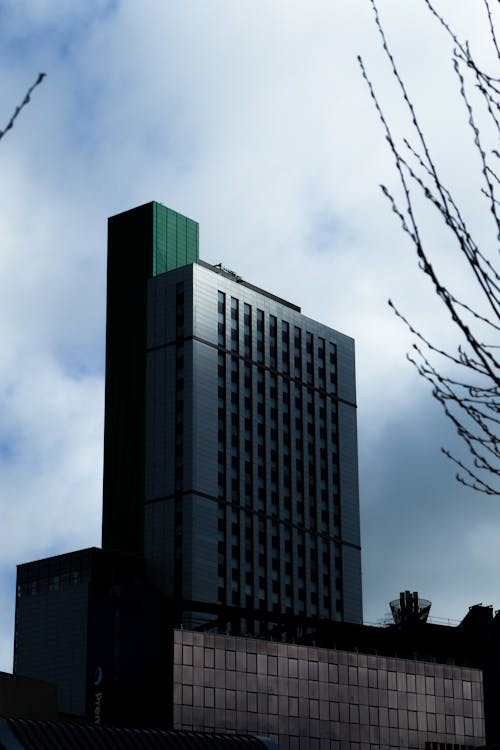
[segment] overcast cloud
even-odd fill
[[[0,334],[0,669],[12,669],[15,564],[100,543],[104,369],[106,217],[154,199],[200,221],[201,258],[233,267],[245,278],[300,305],[304,313],[356,338],[365,619],[371,622],[384,615],[389,600],[408,587],[433,601],[433,615],[458,619],[478,600],[499,607],[500,501],[473,494],[455,483],[453,466],[438,452],[443,443],[460,448],[428,389],[405,360],[410,338],[386,305],[389,295],[429,333],[448,343],[453,332],[416,267],[415,259],[377,186],[396,183],[382,133],[357,65],[356,55],[361,52],[395,126],[404,129],[406,119],[378,42],[368,0],[143,0],[4,0],[1,10],[0,127],[41,70],[48,76],[0,147]],[[421,0],[378,0],[387,32],[447,180],[455,187],[480,238],[491,237],[477,191],[476,168],[450,62],[447,36],[431,19]],[[477,0],[440,0],[438,6],[487,61],[488,31]],[[438,259],[459,286],[465,282],[439,224],[425,214],[423,222]]]

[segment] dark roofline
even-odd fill
[[[209,270],[222,276],[249,289],[265,296],[270,299],[295,311],[296,312],[301,313],[301,308],[296,305],[265,290],[247,282],[235,273],[223,267],[222,264],[214,265],[200,259],[199,258],[198,264]]]
[[[32,750],[36,748],[51,748],[51,750],[77,750],[83,747],[89,750],[249,750],[278,750],[277,745],[268,738],[246,735],[210,733],[148,728],[141,729],[109,727],[51,721],[0,718],[0,747],[6,750]]]

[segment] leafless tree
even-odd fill
[[[451,56],[466,120],[471,132],[471,147],[475,152],[481,177],[481,193],[484,200],[484,222],[493,229],[492,245],[480,247],[471,234],[465,220],[463,210],[440,174],[409,94],[389,45],[375,0],[370,0],[383,49],[411,120],[411,135],[400,139],[395,136],[361,57],[358,59],[395,163],[402,194],[397,198],[382,184],[382,190],[416,251],[420,270],[428,277],[438,298],[446,308],[461,339],[456,349],[443,348],[422,332],[389,300],[390,305],[398,317],[404,321],[415,339],[409,359],[420,373],[432,386],[432,391],[468,448],[468,458],[462,460],[443,447],[443,453],[458,465],[457,481],[489,495],[500,494],[500,456],[498,430],[500,419],[500,374],[498,352],[500,348],[500,307],[498,257],[500,230],[499,178],[497,141],[500,130],[500,79],[486,72],[473,55],[469,43],[460,39],[430,0],[421,0],[450,41]],[[464,297],[455,293],[437,268],[435,250],[432,243],[423,239],[419,201],[421,195],[438,213],[453,238],[456,251],[467,264],[469,287]],[[487,0],[477,6],[484,11],[489,30],[489,36],[496,59],[500,58],[494,16]]]
[[[24,107],[29,103],[31,99],[31,95],[35,88],[41,84],[46,75],[45,73],[39,73],[37,80],[33,83],[26,93],[22,101],[16,108],[13,114],[4,129],[0,131],[0,140],[5,136],[8,131],[12,128],[17,118]]]

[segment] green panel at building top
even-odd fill
[[[157,202],[153,202],[153,276],[166,272],[185,265],[198,262],[199,257],[199,227],[198,223]]]

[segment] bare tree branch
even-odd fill
[[[419,374],[431,384],[433,396],[440,402],[446,415],[467,447],[471,462],[467,464],[443,448],[444,454],[459,467],[458,481],[478,491],[488,494],[500,494],[500,448],[498,434],[500,422],[500,371],[498,335],[500,328],[500,276],[487,252],[480,249],[466,224],[463,212],[438,170],[412,101],[389,46],[375,0],[370,0],[381,44],[409,115],[416,145],[406,136],[399,142],[390,126],[362,60],[358,57],[362,75],[366,82],[394,161],[401,189],[402,199],[398,200],[386,186],[380,186],[403,230],[415,248],[420,269],[429,279],[464,342],[451,351],[434,343],[406,318],[390,300],[389,305],[417,340],[408,358]],[[500,239],[500,204],[497,193],[500,181],[497,169],[500,155],[497,149],[487,147],[487,132],[484,136],[479,126],[489,122],[496,134],[500,133],[500,80],[484,71],[473,56],[469,44],[459,39],[449,24],[436,10],[431,0],[421,1],[444,29],[453,43],[452,56],[453,68],[458,80],[458,91],[472,136],[472,146],[478,158],[478,166],[483,183],[480,192],[487,202],[487,210],[495,228],[495,243]],[[437,211],[455,241],[457,250],[469,271],[468,300],[459,299],[435,268],[432,243],[424,243],[417,216],[415,190]],[[482,0],[496,57],[500,56],[493,16],[488,1]],[[471,88],[480,95],[472,98]]]
[[[46,75],[45,73],[40,73],[37,79],[28,90],[24,98],[21,103],[17,106],[13,114],[4,129],[0,131],[0,140],[5,136],[8,131],[12,128],[17,118],[22,110],[30,101],[31,95],[35,88],[41,84]]]

